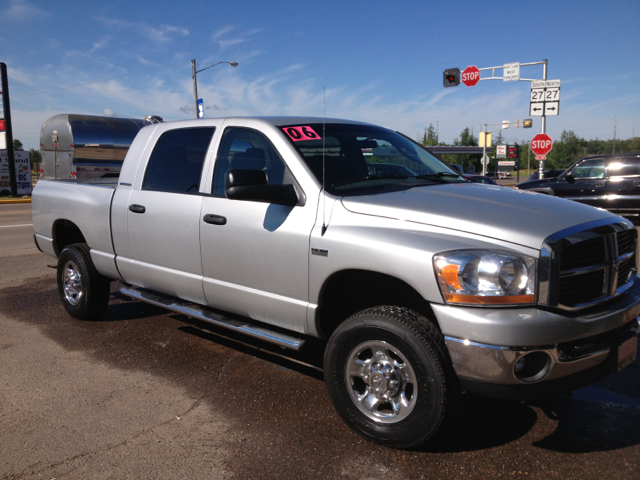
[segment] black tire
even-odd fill
[[[85,320],[98,318],[107,309],[110,293],[110,280],[99,273],[92,262],[88,246],[83,243],[68,245],[58,257],[57,274],[58,291],[65,308],[69,315],[75,318]]]
[[[332,335],[326,347],[324,359],[324,374],[329,396],[336,410],[351,429],[368,440],[390,447],[402,449],[414,449],[431,439],[442,429],[450,415],[459,391],[459,385],[446,349],[442,334],[428,319],[406,308],[387,306],[380,306],[362,311],[345,320]]]

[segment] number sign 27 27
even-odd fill
[[[322,138],[309,126],[295,126],[293,127],[287,127],[283,128],[286,134],[295,142],[300,141],[319,140]]]

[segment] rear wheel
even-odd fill
[[[406,449],[416,447],[426,442],[440,431],[449,415],[458,391],[458,384],[441,334],[435,326],[424,317],[406,308],[384,306],[366,310],[354,315],[341,324],[332,336],[325,351],[324,366],[325,381],[332,403],[345,422],[357,433],[370,440],[390,447]]]
[[[110,292],[110,280],[99,273],[92,262],[88,246],[83,243],[70,245],[63,249],[58,259],[57,274],[58,291],[67,312],[73,317],[79,319],[93,319],[99,317],[106,309],[108,305]]]

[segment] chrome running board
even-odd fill
[[[202,306],[146,290],[132,287],[120,289],[120,291],[123,295],[191,317],[253,337],[258,338],[285,348],[297,351],[304,345],[304,340],[259,326],[257,326],[247,321],[243,321],[226,317],[210,310]]]

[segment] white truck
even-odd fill
[[[43,252],[58,259],[57,279],[60,296],[68,314],[79,319],[96,318],[107,308],[111,280],[120,281],[127,296],[293,349],[303,348],[306,337],[325,338],[324,374],[329,395],[337,411],[349,426],[367,439],[396,448],[414,448],[432,439],[447,423],[460,390],[492,396],[525,399],[571,391],[630,364],[636,357],[640,298],[640,283],[636,275],[636,230],[630,222],[607,212],[559,198],[466,181],[412,141],[386,128],[346,120],[292,117],[207,119],[155,124],[140,129],[126,155],[119,177],[110,184],[74,181],[40,180],[33,194],[33,219],[36,243]]]

